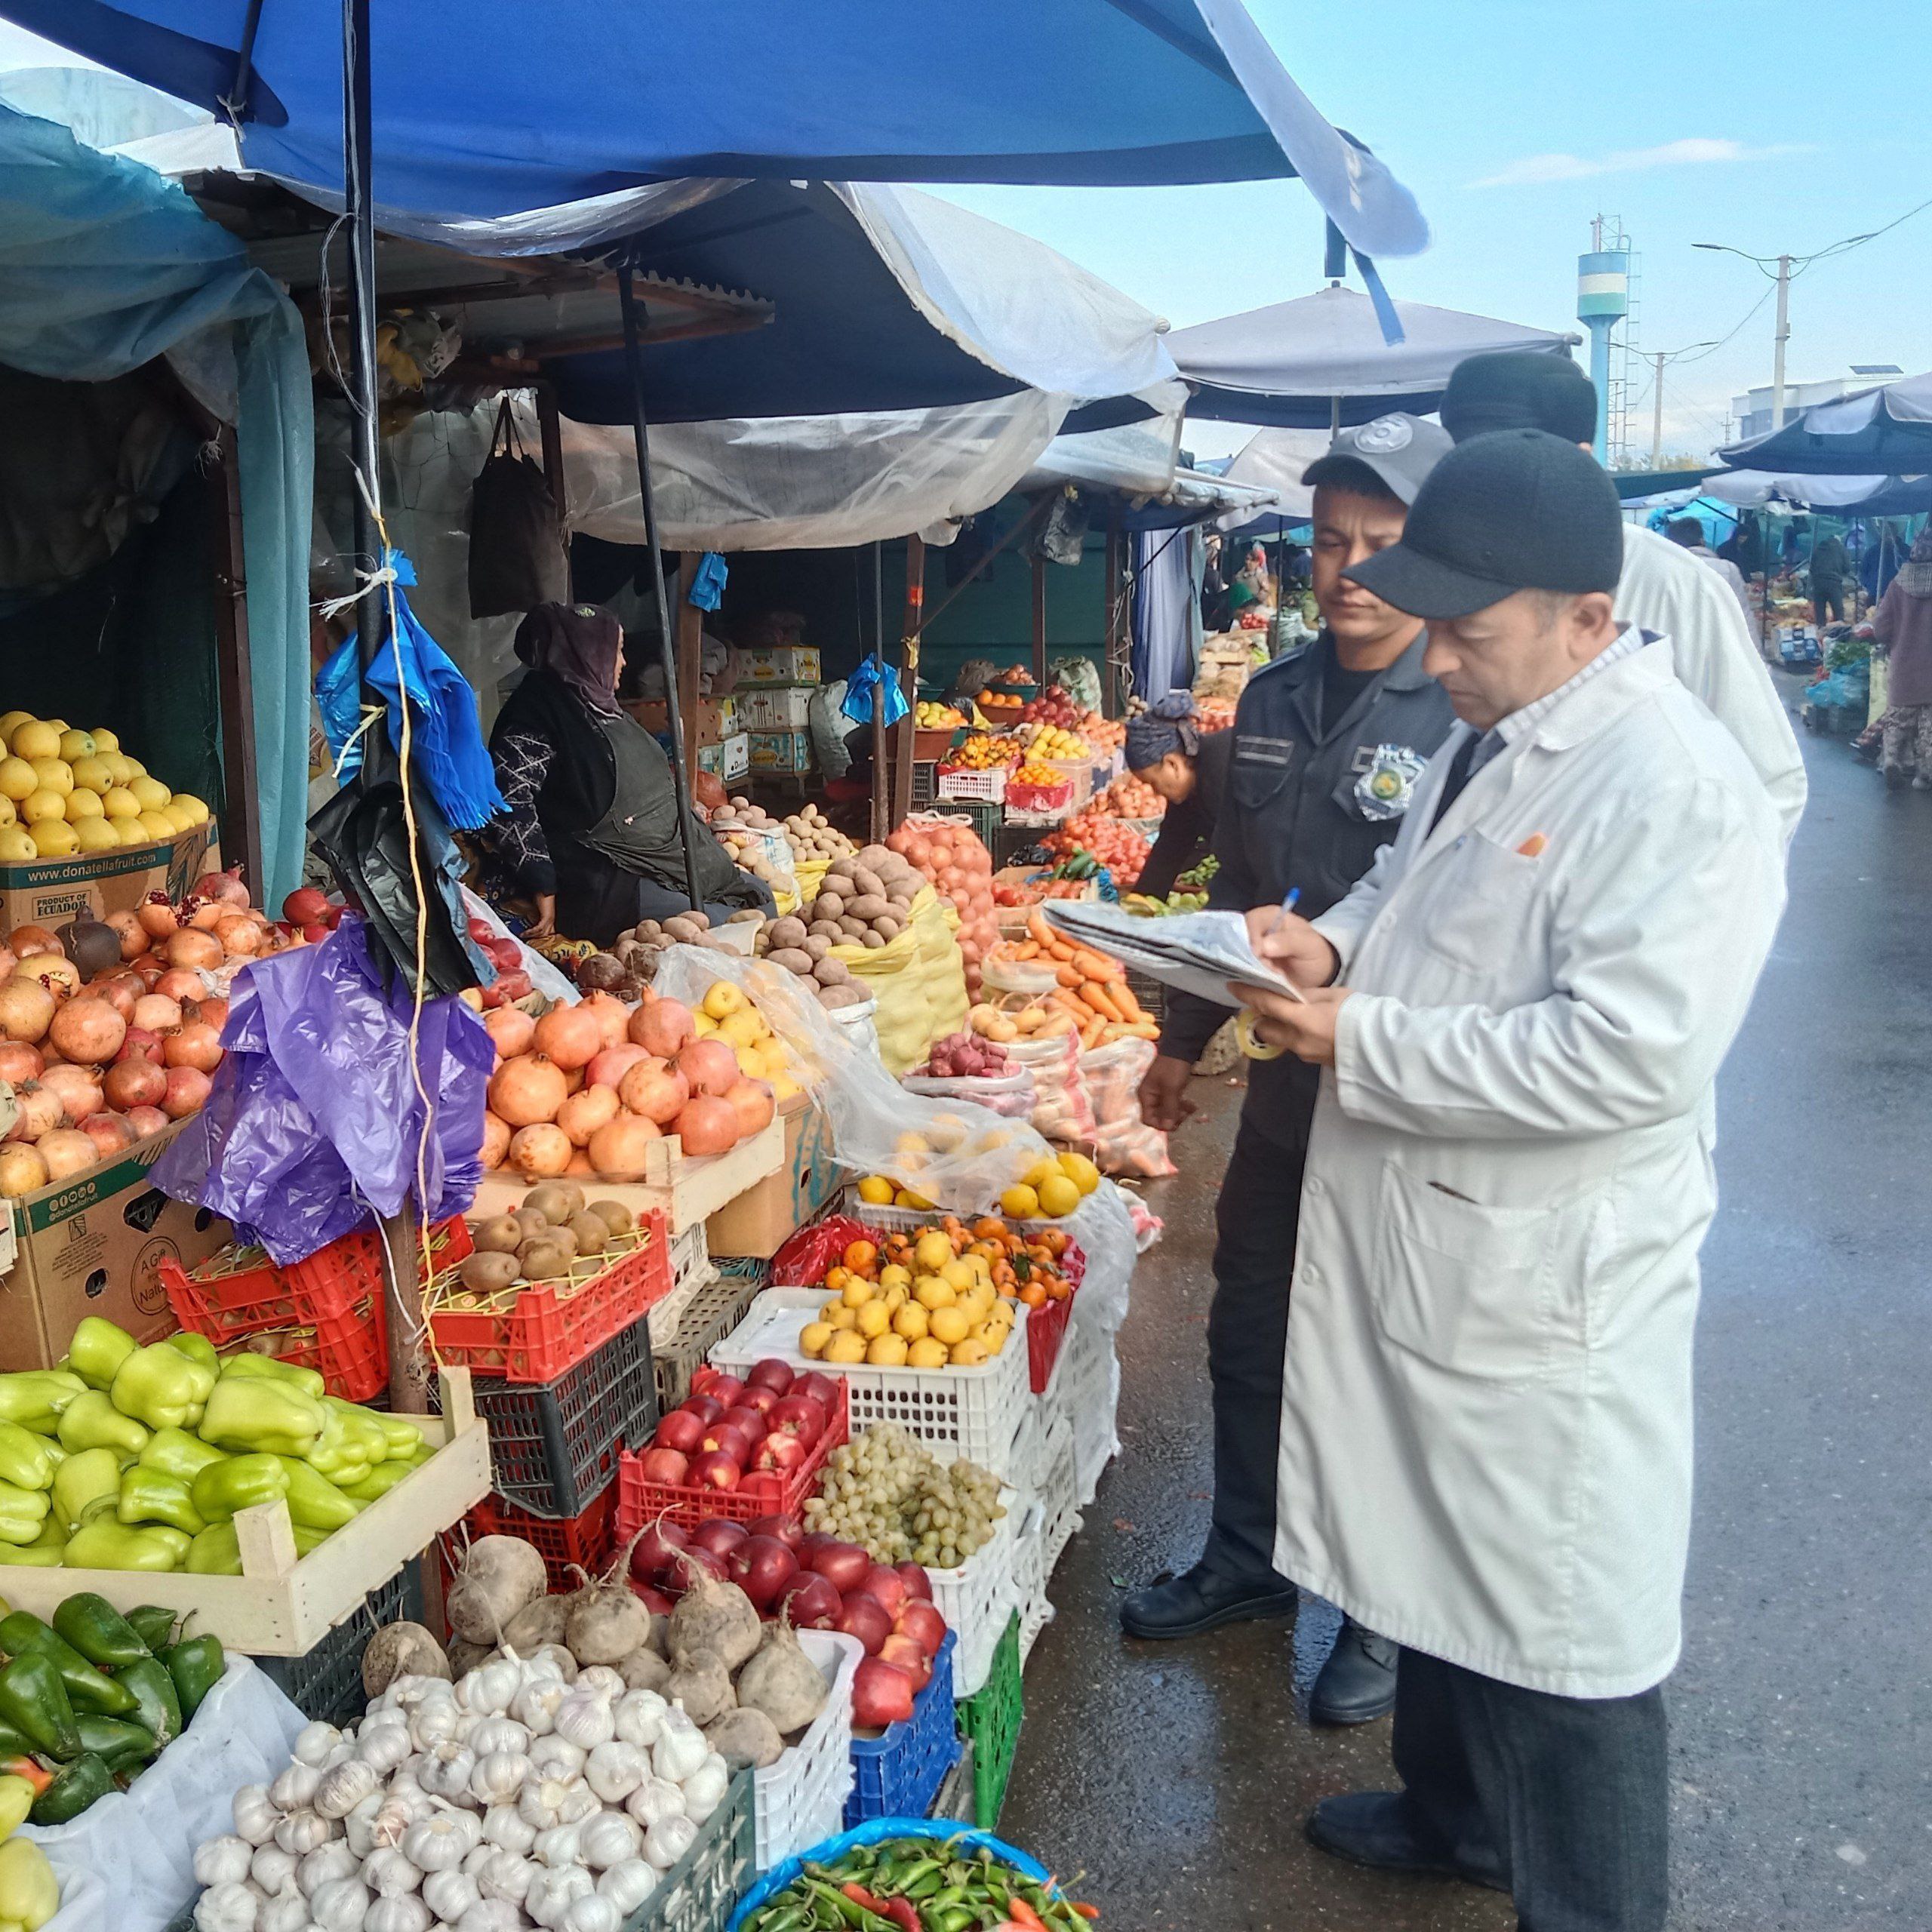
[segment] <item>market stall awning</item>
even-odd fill
[[[379,209],[450,217],[499,217],[683,176],[1106,185],[1173,183],[1300,176],[1354,247],[1368,255],[1411,254],[1426,245],[1427,229],[1413,198],[1383,165],[1327,122],[1287,72],[1238,0],[985,0],[965,14],[937,0],[832,0],[787,8],[755,0],[694,0],[677,8],[598,0],[534,10],[526,0],[384,0],[373,9],[374,195]],[[0,0],[0,14],[97,62],[238,123],[246,164],[297,183],[335,189],[341,184],[341,15],[337,8],[287,0]]]
[[[1423,415],[1434,411],[1454,368],[1469,356],[1506,349],[1540,349],[1566,355],[1576,337],[1412,302],[1395,302],[1403,340],[1387,341],[1371,297],[1340,285],[1306,296],[1173,332],[1168,346],[1182,374],[1195,387],[1189,416],[1288,427],[1327,429],[1336,417],[1345,426],[1363,423],[1392,409]]]
[[[1780,475],[1898,476],[1932,472],[1932,371],[1807,408],[1780,428],[1718,451],[1721,460],[1734,468]]]
[[[1738,470],[1710,472],[1701,487],[1703,497],[1734,508],[1757,508],[1780,504],[1843,517],[1908,515],[1932,511],[1932,475],[1777,475],[1765,471]]]

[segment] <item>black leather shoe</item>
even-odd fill
[[[1306,1819],[1305,1832],[1310,1842],[1324,1852],[1361,1866],[1392,1872],[1447,1876],[1506,1893],[1511,1887],[1500,1874],[1457,1857],[1452,1850],[1419,1833],[1406,1794],[1361,1792],[1333,1797],[1321,1801]]]
[[[1398,1645],[1346,1618],[1332,1651],[1318,1675],[1310,1697],[1309,1715],[1313,1723],[1346,1727],[1367,1723],[1388,1714],[1395,1704]]]
[[[1165,1575],[1123,1600],[1120,1621],[1128,1635],[1153,1640],[1186,1638],[1233,1622],[1293,1617],[1299,1603],[1296,1589],[1271,1580],[1263,1584],[1226,1578],[1198,1564],[1180,1575]]]

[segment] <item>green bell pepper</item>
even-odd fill
[[[46,1656],[30,1653],[14,1657],[0,1672],[0,1718],[27,1737],[35,1749],[63,1761],[74,1757],[80,1749],[72,1705],[56,1666]]]
[[[348,1486],[338,1485],[345,1494],[365,1505],[377,1500],[412,1472],[413,1466],[406,1461],[389,1460],[376,1466],[360,1482]]]
[[[198,1432],[205,1442],[242,1454],[306,1456],[323,1435],[326,1417],[320,1404],[295,1387],[263,1378],[223,1377],[211,1394]]]
[[[17,1546],[29,1545],[37,1539],[51,1510],[51,1498],[43,1489],[21,1487],[9,1481],[0,1481],[0,1542]]]
[[[165,1344],[185,1355],[205,1368],[210,1374],[218,1377],[220,1371],[220,1359],[211,1340],[196,1333],[183,1331],[165,1337]]]
[[[117,1407],[108,1395],[90,1389],[77,1396],[59,1418],[58,1434],[61,1444],[72,1455],[101,1447],[137,1457],[150,1438],[150,1431],[137,1418]]]
[[[35,1748],[14,1726],[0,1721],[0,1767],[23,1756],[29,1756]]]
[[[103,1670],[114,1671],[154,1652],[129,1618],[124,1618],[105,1598],[94,1592],[81,1592],[66,1598],[56,1609],[51,1622],[56,1632],[91,1663]],[[174,1613],[167,1612],[168,1629],[171,1631]]]
[[[99,1756],[112,1771],[117,1772],[145,1761],[155,1755],[158,1748],[154,1737],[138,1721],[80,1712],[76,1717],[76,1725],[84,1751]]]
[[[219,1638],[211,1634],[185,1640],[167,1650],[162,1657],[176,1688],[184,1721],[191,1723],[201,1703],[224,1673],[226,1659]]]
[[[80,1815],[99,1799],[115,1789],[112,1773],[100,1757],[91,1752],[82,1752],[63,1768],[34,1803],[29,1817],[35,1825],[51,1826],[64,1823]]]
[[[243,1350],[221,1357],[223,1379],[261,1380],[289,1383],[319,1402],[326,1392],[326,1383],[319,1372],[300,1364],[285,1363],[274,1356]]]
[[[123,1668],[117,1680],[132,1694],[137,1705],[134,1718],[152,1733],[158,1748],[164,1748],[180,1734],[183,1715],[179,1697],[166,1665],[151,1657]]]
[[[276,1458],[288,1478],[286,1500],[293,1524],[329,1531],[341,1528],[359,1514],[362,1506],[347,1496],[308,1463],[297,1458]]]
[[[185,1531],[191,1538],[206,1527],[206,1521],[193,1507],[190,1485],[180,1478],[137,1466],[123,1474],[117,1510],[118,1521],[129,1526],[162,1523]]]
[[[69,1345],[68,1364],[91,1389],[104,1392],[111,1389],[119,1368],[139,1346],[132,1335],[117,1324],[100,1316],[88,1315],[77,1325]]]
[[[87,1386],[78,1377],[60,1371],[39,1371],[0,1374],[0,1417],[38,1434],[52,1434],[63,1412]]]
[[[72,1569],[104,1569],[163,1572],[175,1570],[191,1542],[184,1533],[168,1526],[152,1525],[136,1529],[121,1524],[110,1515],[92,1518],[75,1530],[66,1546],[65,1564]]]
[[[144,1469],[178,1478],[190,1485],[202,1470],[226,1460],[226,1453],[209,1445],[184,1429],[170,1428],[157,1431],[141,1451],[137,1462]]]
[[[205,1403],[217,1380],[213,1371],[162,1342],[137,1350],[124,1361],[115,1378],[110,1396],[115,1408],[153,1429],[184,1426],[196,1409]]]
[[[324,1407],[329,1415],[337,1419],[348,1441],[363,1459],[374,1466],[387,1460],[391,1453],[390,1438],[380,1417],[368,1407],[334,1397],[325,1398]]]
[[[45,1546],[35,1544],[18,1546],[0,1543],[0,1567],[58,1567],[64,1565],[64,1545]],[[0,1921],[0,1928],[4,1928],[5,1921]]]
[[[12,1423],[0,1421],[0,1480],[23,1488],[45,1491],[51,1486],[56,1465],[46,1440]]]
[[[48,1625],[29,1612],[16,1611],[0,1620],[0,1651],[12,1656],[40,1655],[53,1663],[75,1711],[89,1709],[108,1715],[122,1715],[134,1709],[134,1699],[115,1679],[105,1675]]]
[[[193,1539],[183,1567],[191,1574],[241,1576],[243,1573],[237,1532],[232,1521],[213,1524]]]
[[[374,1466],[365,1438],[350,1426],[337,1411],[325,1409],[325,1424],[320,1438],[304,1454],[303,1459],[329,1481],[352,1482],[361,1480]]]
[[[54,1515],[71,1531],[78,1527],[90,1511],[106,1501],[118,1504],[122,1475],[117,1457],[110,1447],[91,1448],[71,1454],[56,1472],[51,1491]]]
[[[304,1524],[294,1524],[293,1527],[293,1537],[298,1558],[306,1557],[326,1540],[332,1532]]]
[[[371,1411],[367,1411],[382,1429],[389,1445],[389,1457],[399,1459],[413,1457],[425,1445],[425,1438],[418,1425],[405,1417]]]
[[[200,1472],[194,1480],[191,1491],[193,1508],[208,1525],[228,1521],[244,1509],[267,1503],[288,1495],[291,1486],[287,1459],[266,1454],[237,1454]]]
[[[158,1655],[174,1641],[175,1630],[180,1620],[180,1613],[160,1606],[146,1605],[137,1607],[127,1613],[126,1623],[150,1654]],[[130,1657],[126,1661],[138,1661],[137,1657]],[[57,1628],[60,1617],[57,1612],[56,1622]]]

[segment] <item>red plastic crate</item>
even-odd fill
[[[535,1515],[493,1493],[469,1513],[464,1521],[470,1540],[494,1534],[518,1537],[531,1543],[544,1558],[552,1592],[573,1591],[582,1581],[578,1569],[595,1577],[608,1567],[618,1546],[614,1524],[618,1494],[614,1486],[607,1488],[588,1509],[576,1518],[554,1521]]]
[[[663,1211],[654,1211],[644,1218],[638,1244],[611,1264],[581,1282],[548,1283],[526,1287],[509,1309],[470,1312],[437,1306],[428,1316],[434,1354],[443,1365],[465,1367],[479,1376],[500,1376],[511,1382],[541,1384],[553,1381],[638,1319],[670,1292],[673,1282],[668,1221]]]
[[[647,1524],[663,1517],[688,1529],[714,1518],[749,1522],[767,1515],[799,1512],[805,1500],[815,1491],[820,1474],[831,1452],[848,1440],[848,1407],[844,1378],[833,1377],[838,1390],[837,1407],[826,1431],[789,1480],[770,1472],[749,1472],[735,1490],[654,1483],[642,1477],[640,1458],[628,1451],[620,1456],[618,1470],[617,1538],[619,1543]],[[718,1372],[705,1367],[694,1375],[691,1393],[701,1394]]]

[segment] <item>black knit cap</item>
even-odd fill
[[[1607,472],[1574,442],[1540,430],[1518,429],[1474,437],[1450,452],[1432,471],[1411,507],[1401,540],[1343,573],[1398,610],[1425,619],[1451,620],[1470,615],[1526,588],[1574,594],[1615,591],[1623,568],[1623,528],[1620,500]]]
[[[1590,378],[1564,353],[1514,349],[1467,358],[1454,369],[1438,410],[1441,422],[1457,443],[1476,435],[1510,429],[1530,428],[1543,430],[1576,445],[1592,441],[1597,421],[1597,396]]]

